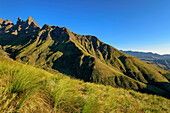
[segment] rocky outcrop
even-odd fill
[[[0,19],[0,23],[1,25],[4,21],[1,17]]]
[[[30,17],[26,20],[28,21],[25,21],[21,20],[21,17],[19,17],[15,25],[14,25],[9,19],[5,21],[1,18],[0,19],[0,29],[1,27],[0,32],[3,33],[8,33],[14,35],[23,34],[32,32],[36,32],[37,30],[41,29],[39,25],[31,18],[33,17]]]
[[[32,18],[30,15],[29,18],[27,20],[28,25],[33,25],[39,28],[41,28]]]

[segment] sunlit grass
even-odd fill
[[[43,112],[52,113],[62,112],[81,113],[97,113],[104,112],[106,113],[125,112],[141,113],[146,112],[155,112],[166,113],[170,112],[170,100],[159,96],[153,95],[144,94],[130,90],[126,90],[121,88],[114,88],[110,86],[106,86],[92,83],[86,83],[79,80],[71,79],[67,76],[60,74],[54,75],[43,70],[39,69],[26,65],[21,64],[6,58],[0,57],[0,112],[35,112],[39,113]]]

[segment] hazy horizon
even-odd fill
[[[118,50],[128,51],[139,52],[150,53],[150,52],[154,54],[165,55],[170,55],[170,54],[162,53],[155,52],[153,51],[141,50],[136,50],[124,49],[120,49]]]

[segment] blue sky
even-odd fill
[[[1,0],[0,13],[0,17],[5,20],[10,19],[14,24],[19,16],[25,21],[30,15],[41,27],[45,24],[60,26],[69,28],[73,32],[84,35],[93,35],[97,36],[100,40],[117,48],[117,49],[130,50],[149,51],[162,54],[170,54],[170,0]]]

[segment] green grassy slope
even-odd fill
[[[44,25],[42,29],[33,29],[29,27],[30,29],[25,30],[25,27],[19,31],[18,30],[18,35],[11,35],[11,31],[15,29],[19,29],[17,24],[12,27],[9,33],[5,33],[0,36],[0,45],[2,45],[3,50],[9,53],[10,57],[20,62],[27,63],[31,65],[45,69],[52,72],[56,70],[67,75],[90,82],[101,83],[106,85],[110,85],[116,87],[122,87],[128,89],[133,89],[138,91],[152,93],[164,96],[169,98],[170,93],[169,86],[169,80],[170,72],[151,66],[132,56],[125,54],[111,46],[100,41],[97,37],[93,36],[78,35],[63,27]]]
[[[170,112],[170,100],[159,96],[140,93],[132,90],[128,90],[120,88],[114,88],[110,86],[106,86],[92,83],[84,82],[79,80],[71,79],[69,77],[59,73],[55,74],[52,74],[41,69],[35,68],[31,66],[21,64],[11,59],[3,57],[0,57],[0,112],[55,112],[71,112],[84,113],[115,112],[136,112],[140,113],[147,112],[157,112],[166,113]]]

